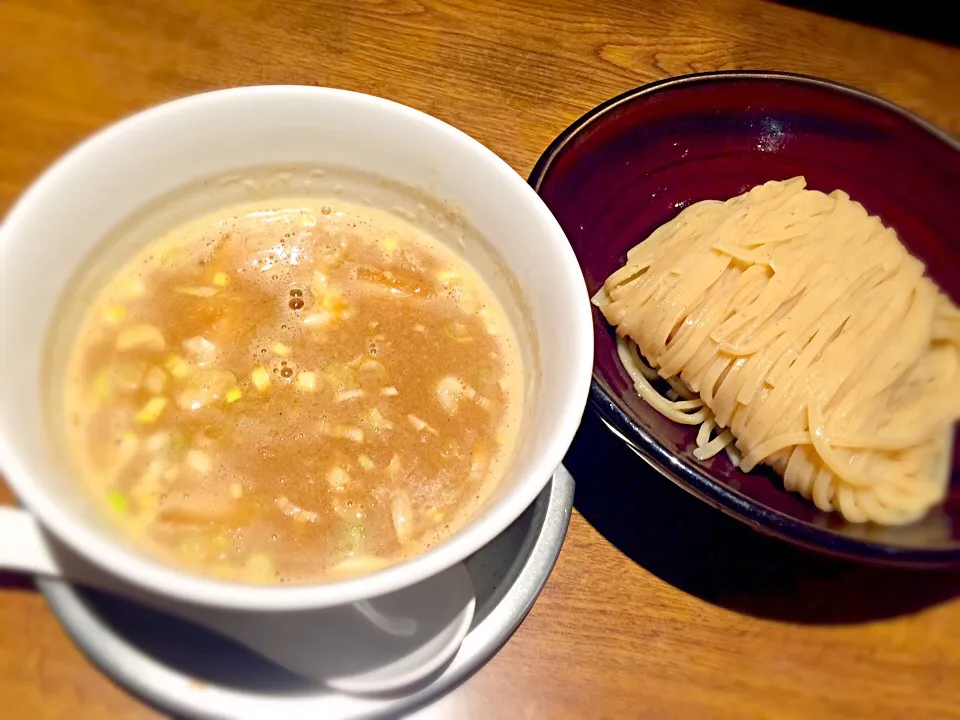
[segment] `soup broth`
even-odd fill
[[[80,476],[127,535],[176,564],[216,577],[256,583],[307,582],[368,572],[408,558],[451,533],[490,492],[512,450],[522,402],[522,367],[516,337],[496,297],[471,267],[441,242],[391,213],[342,201],[293,198],[284,201],[237,207],[190,222],[156,241],[118,273],[98,296],[75,338],[68,363],[65,406],[70,454]]]

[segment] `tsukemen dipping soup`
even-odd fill
[[[399,562],[443,539],[489,494],[511,452],[522,402],[521,359],[514,331],[494,294],[467,262],[433,236],[389,212],[335,200],[292,199],[228,209],[175,228],[127,264],[98,295],[75,338],[68,360],[65,407],[70,455],[80,477],[122,531],[145,549],[182,567],[215,577],[253,583],[314,582],[368,572]]]

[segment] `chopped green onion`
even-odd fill
[[[107,497],[108,504],[110,505],[113,510],[120,514],[125,514],[128,507],[128,501],[125,495],[124,495],[118,491],[113,490],[108,492]]]
[[[177,454],[184,452],[187,448],[186,440],[183,434],[179,431],[175,431],[171,434],[170,441],[170,447],[171,451]]]

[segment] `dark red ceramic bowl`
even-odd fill
[[[529,180],[557,217],[577,254],[591,295],[625,259],[626,251],[690,203],[706,199],[727,199],[768,180],[804,175],[810,188],[827,192],[840,188],[895,228],[911,251],[927,262],[930,273],[956,301],[960,294],[960,142],[891,103],[854,89],[815,78],[768,72],[733,72],[690,75],[643,86],[598,106],[562,133],[539,160]],[[846,523],[839,515],[822,513],[799,495],[786,492],[775,474],[761,470],[746,474],[734,468],[723,454],[703,463],[692,458],[696,430],[669,422],[639,399],[617,357],[614,335],[598,311],[594,310],[595,360],[591,400],[604,421],[650,464],[700,498],[759,529],[813,549],[853,558],[908,565],[960,564],[960,447],[956,448],[948,499],[917,524],[893,528]]]

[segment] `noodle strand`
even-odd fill
[[[923,264],[909,253],[892,230],[841,191],[828,194],[807,190],[804,177],[769,182],[724,202],[706,201],[693,204],[629,251],[626,264],[609,277],[593,301],[617,330],[619,356],[641,398],[673,422],[699,426],[693,457],[704,461],[726,450],[732,462],[746,472],[763,462],[780,474],[787,490],[798,492],[824,511],[839,511],[848,521],[899,524],[914,521],[943,499],[949,479],[953,428],[960,415],[960,309],[924,274]]]

